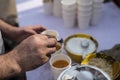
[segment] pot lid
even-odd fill
[[[92,37],[88,35],[84,34],[77,34],[73,35],[67,38],[66,42],[65,43],[65,48],[70,52],[76,55],[83,55],[84,58],[86,56],[86,54],[95,52],[98,46],[98,44],[96,40]]]

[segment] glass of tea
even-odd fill
[[[53,72],[54,80],[57,80],[58,77],[62,71],[70,67],[71,67],[71,62],[72,64],[71,59],[68,55],[60,53],[58,54],[53,54],[50,59],[49,63],[50,63],[52,74]]]

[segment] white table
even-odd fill
[[[20,26],[35,25],[37,24],[38,25],[40,24],[45,26],[49,29],[54,29],[58,31],[60,35],[59,36],[59,37],[64,39],[70,35],[72,34],[79,33],[83,33],[88,34],[92,36],[97,39],[97,40],[99,44],[98,51],[106,49],[110,49],[111,48],[116,44],[120,43],[120,9],[119,9],[112,3],[105,4],[104,7],[103,12],[102,19],[97,26],[90,26],[88,29],[82,30],[76,27],[77,28],[65,28],[63,23],[63,19],[58,17],[52,16],[47,16],[44,14],[42,4],[43,6],[42,0],[17,0],[17,4],[18,16],[20,18],[18,18]],[[52,74],[50,70],[49,64],[47,62],[46,64],[42,66],[37,69],[27,72],[27,80],[53,80]]]

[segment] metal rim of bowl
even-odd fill
[[[93,68],[99,71],[103,74],[104,74],[105,77],[109,80],[111,80],[108,74],[102,70],[94,66],[90,65],[75,65],[65,70],[59,75],[57,80],[61,80],[62,77],[65,73],[66,72],[71,69],[71,68],[75,66],[78,67],[88,67]]]

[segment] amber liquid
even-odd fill
[[[63,68],[67,66],[68,66],[68,62],[64,60],[58,60],[57,62],[56,60],[53,64],[54,67],[59,68]]]
[[[61,44],[59,43],[58,42],[56,46],[56,50],[62,49],[61,48]]]

